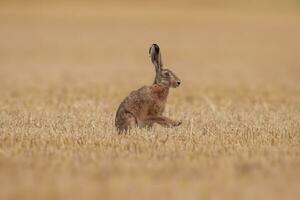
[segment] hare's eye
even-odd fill
[[[165,75],[167,76],[171,75],[167,72],[165,72]]]

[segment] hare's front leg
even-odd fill
[[[147,122],[156,123],[157,123],[163,126],[168,127],[173,127],[178,126],[183,122],[173,120],[163,116],[149,116],[151,117],[147,117],[146,120]]]

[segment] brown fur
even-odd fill
[[[160,51],[159,47],[154,43],[150,48],[150,53],[152,61],[155,66],[156,70],[156,76],[153,85],[149,86],[144,86],[137,90],[130,93],[123,101],[120,105],[117,111],[115,122],[117,129],[121,132],[126,131],[134,127],[144,128],[144,127],[148,128],[152,127],[154,123],[156,123],[166,127],[171,127],[178,126],[182,123],[179,121],[175,121],[163,116],[162,115],[164,111],[168,96],[170,87],[178,87],[180,83],[179,78],[171,71],[167,69],[163,69],[161,59]]]

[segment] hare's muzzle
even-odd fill
[[[179,86],[181,83],[181,81],[174,81],[172,84],[173,88],[175,88],[179,87]]]

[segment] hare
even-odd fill
[[[157,44],[152,44],[149,50],[149,52],[152,62],[155,66],[156,74],[154,82],[151,86],[144,86],[137,90],[131,92],[123,101],[120,105],[117,111],[115,121],[115,125],[117,128],[119,133],[126,132],[132,128],[136,127],[143,128],[148,128],[152,127],[154,123],[167,127],[173,127],[181,125],[181,121],[172,120],[161,115],[164,111],[170,87],[171,88],[175,88],[179,86],[181,82],[180,80],[171,70],[163,68],[163,66],[160,49]]]

